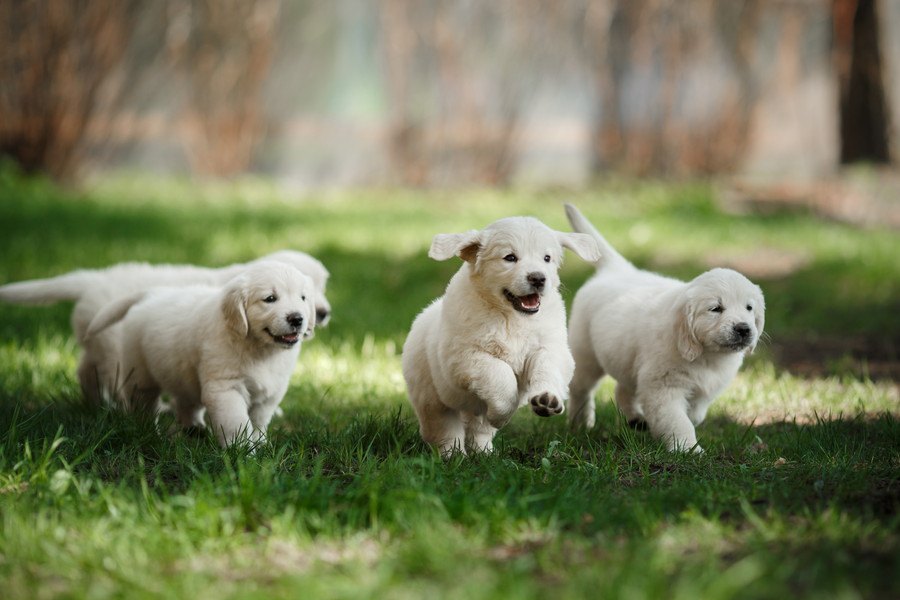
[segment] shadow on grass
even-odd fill
[[[323,414],[296,407],[272,426],[270,443],[251,455],[243,448],[220,450],[210,436],[164,435],[150,420],[106,410],[92,410],[67,400],[40,406],[22,404],[5,397],[0,405],[0,460],[9,468],[21,458],[25,442],[34,450],[48,447],[58,437],[66,438],[55,458],[78,474],[138,492],[145,485],[163,495],[183,494],[203,485],[241,496],[232,486],[250,485],[234,478],[236,470],[270,493],[255,510],[279,512],[286,503],[297,503],[345,526],[364,527],[375,521],[402,526],[405,510],[422,511],[421,502],[440,507],[445,518],[468,524],[498,510],[503,519],[535,519],[582,532],[613,531],[645,532],[689,512],[730,521],[752,521],[754,514],[806,515],[831,509],[885,522],[895,518],[900,508],[900,482],[896,475],[896,457],[900,451],[900,424],[891,414],[806,423],[775,423],[752,427],[720,417],[701,427],[700,434],[707,451],[704,455],[671,455],[647,434],[629,430],[611,407],[601,407],[597,426],[592,432],[569,433],[562,419],[541,420],[523,411],[498,435],[496,454],[440,460],[420,439],[409,411],[387,408],[366,410],[334,408]],[[374,509],[370,502],[376,496],[381,498]]]

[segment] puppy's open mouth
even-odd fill
[[[296,332],[286,334],[278,335],[273,334],[267,327],[265,330],[272,338],[276,343],[289,347],[295,345],[300,339],[300,334]]]
[[[540,294],[536,293],[524,296],[516,296],[507,290],[504,290],[504,294],[507,299],[517,311],[527,314],[534,314],[539,311],[541,300]]]

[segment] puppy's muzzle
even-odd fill
[[[753,334],[749,325],[744,322],[736,323],[732,328],[730,345],[736,348],[743,348],[751,344],[753,340]]]
[[[290,327],[291,331],[283,334],[276,334],[266,328],[266,331],[276,343],[286,347],[293,347],[300,339],[305,320],[301,313],[297,312],[293,312],[285,315],[285,320]]]
[[[539,292],[543,290],[545,286],[546,281],[546,277],[543,273],[537,272],[534,272],[527,274],[526,279],[535,291]]]

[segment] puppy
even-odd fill
[[[285,263],[260,261],[248,267],[222,287],[196,286],[159,288],[120,299],[101,309],[89,326],[85,336],[89,339],[121,320],[122,338],[119,372],[124,374],[123,384],[117,389],[119,401],[130,410],[154,410],[160,393],[167,392],[172,396],[172,410],[182,427],[203,426],[204,410],[209,413],[210,423],[222,446],[229,445],[244,431],[252,441],[263,437],[271,417],[285,394],[300,348],[301,338],[311,335],[316,322],[315,287],[311,279]]]
[[[558,271],[565,246],[586,260],[593,261],[599,257],[596,243],[587,235],[555,232],[534,218],[514,217],[497,221],[481,231],[435,235],[428,256],[442,261],[458,255],[465,262],[451,280],[444,295],[417,316],[403,347],[402,365],[411,403],[418,418],[422,438],[446,455],[454,451],[491,451],[493,437],[520,406],[530,402],[533,412],[544,417],[562,412],[574,364],[566,340],[564,304],[558,291]]]
[[[80,270],[49,278],[19,282],[0,286],[0,300],[21,304],[42,304],[61,301],[75,301],[71,319],[74,334],[84,349],[78,369],[78,378],[85,397],[97,404],[110,397],[121,380],[122,374],[115,370],[115,358],[121,354],[120,327],[114,326],[86,340],[87,328],[101,308],[118,299],[128,297],[159,286],[184,286],[196,284],[215,286],[224,284],[246,268],[260,261],[272,260],[291,265],[312,279],[316,288],[314,295],[318,326],[324,326],[330,318],[331,308],[324,292],[329,275],[327,269],[318,260],[303,252],[282,250],[247,264],[238,264],[216,269],[185,265],[153,265],[145,263],[125,263],[98,270]]]
[[[575,295],[569,327],[569,342],[577,365],[570,386],[569,423],[590,428],[594,425],[594,390],[599,379],[607,373],[617,381],[615,396],[617,405],[632,426],[647,425],[654,436],[665,441],[669,450],[701,450],[694,430],[704,419],[710,404],[735,376],[745,356],[754,349],[763,330],[765,305],[761,289],[735,270],[716,268],[686,283],[638,269],[612,248],[575,206],[566,205],[566,213],[574,230],[591,235],[596,240],[603,258],[596,263],[597,273]]]

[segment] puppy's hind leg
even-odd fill
[[[589,349],[585,351],[573,352],[575,360],[575,371],[569,387],[570,397],[569,401],[568,422],[572,428],[583,427],[587,429],[593,428],[595,421],[595,409],[594,392],[598,382],[603,377],[604,372],[596,359],[592,350]]]
[[[473,452],[480,452],[489,453],[493,451],[493,447],[492,442],[497,430],[488,423],[484,416],[478,416],[467,414],[464,417],[466,436],[466,447]]]
[[[623,414],[629,427],[641,431],[645,431],[648,427],[641,408],[636,401],[634,393],[632,389],[620,382],[616,384],[615,393],[615,401],[618,408]]]
[[[412,402],[420,424],[420,433],[423,440],[429,444],[438,448],[442,456],[446,458],[456,452],[466,453],[465,446],[466,437],[464,421],[458,412],[443,405],[435,398],[424,399],[420,398]]]
[[[171,404],[177,420],[181,427],[187,430],[196,429],[204,429],[206,425],[204,419],[206,408],[201,404],[191,403],[173,399]]]

